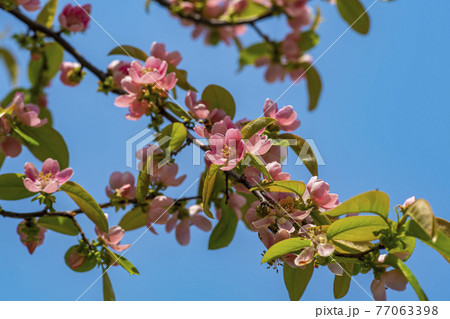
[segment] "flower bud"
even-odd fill
[[[84,31],[88,26],[90,19],[91,5],[87,4],[82,6],[72,6],[71,4],[67,4],[59,16],[59,22],[63,28],[72,32],[77,32]]]

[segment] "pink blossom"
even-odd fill
[[[172,90],[175,86],[178,79],[176,78],[176,74],[173,72],[171,72],[163,77],[162,79],[158,81],[154,87],[154,89],[162,90],[164,95],[167,95],[167,91]]]
[[[278,145],[273,145],[267,153],[262,156],[262,158],[264,161],[264,163],[270,163],[275,161],[281,164],[287,156],[287,149],[286,147],[282,147]]]
[[[297,32],[292,32],[287,35],[281,44],[281,50],[288,60],[292,62],[298,62],[299,56],[300,58],[301,53],[300,46],[299,48],[300,34]]]
[[[42,245],[43,241],[44,241],[45,233],[47,229],[38,225],[34,220],[30,220],[30,222],[24,221],[20,222],[17,228],[17,232],[19,235],[20,240],[27,248],[30,254],[32,254],[38,246]]]
[[[395,269],[385,272],[381,275],[380,279],[374,279],[370,285],[370,289],[373,295],[373,298],[377,301],[386,301],[386,287],[390,288],[397,291],[404,291],[408,282],[402,272],[396,269]]]
[[[313,243],[310,247],[306,248],[295,258],[294,263],[297,267],[302,267],[311,262],[314,258],[316,251],[320,257],[327,257],[333,254],[335,249],[334,245],[327,243],[327,238],[325,233],[321,233],[313,237],[312,242]]]
[[[154,169],[153,174],[150,175],[151,182],[155,183],[159,183],[164,186],[179,186],[185,179],[187,175],[183,175],[176,178],[178,171],[178,165],[175,163],[168,163],[159,168]]]
[[[244,169],[244,175],[249,182],[253,184],[258,184],[261,180],[261,173],[256,169],[250,166],[248,166],[248,167]],[[234,187],[238,192],[245,193],[250,193],[247,188],[243,185],[239,183],[234,186]]]
[[[250,138],[251,139],[245,141],[246,151],[254,155],[263,155],[267,153],[272,146],[273,144],[272,140],[267,137],[266,135],[262,136],[258,133],[254,135]]]
[[[408,207],[408,206],[413,204],[416,200],[415,196],[413,196],[409,198],[405,200],[405,201],[402,206],[404,210],[405,209]]]
[[[330,193],[330,188],[329,184],[320,179],[319,180],[317,176],[313,176],[308,183],[306,187],[310,197],[314,204],[320,207],[328,210],[336,207],[339,203],[337,194]]]
[[[298,31],[301,27],[306,26],[310,24],[311,8],[307,4],[307,0],[278,0],[279,5],[283,7],[285,11],[288,16],[288,22],[292,29]]]
[[[24,92],[17,92],[14,96],[12,104],[8,107],[12,107],[12,115],[11,113],[12,118],[16,119],[28,126],[33,127],[39,127],[44,125],[47,123],[47,119],[39,119],[40,108],[38,106],[31,104],[24,104]]]
[[[283,130],[289,132],[293,131],[300,126],[300,120],[297,119],[297,114],[294,110],[292,106],[288,105],[278,110],[278,105],[270,99],[266,99],[263,109],[265,117],[271,117],[277,120],[276,124]]]
[[[0,150],[5,156],[10,157],[17,157],[21,152],[22,148],[21,144],[16,138],[12,136],[8,136],[8,133],[9,135],[11,129],[9,124],[6,118],[2,117],[1,119],[0,117]]]
[[[90,19],[91,5],[87,4],[82,6],[76,5],[78,6],[72,6],[71,4],[67,4],[63,9],[59,16],[59,21],[62,27],[72,32],[80,32],[85,30],[88,26]]]
[[[133,81],[130,76],[127,76],[122,79],[121,83],[121,87],[127,92],[127,94],[116,97],[114,104],[119,107],[129,107],[129,112],[126,116],[127,119],[132,120],[137,120],[145,114],[149,106],[147,101],[140,98],[142,90],[141,86]]]
[[[175,202],[172,198],[163,195],[159,195],[152,200],[147,213],[147,217],[146,224],[149,230],[156,234],[157,234],[153,227],[154,224],[166,224],[169,219],[169,210]]]
[[[231,129],[226,132],[225,136],[221,134],[215,134],[211,136],[209,140],[209,144],[211,148],[211,151],[207,151],[206,155],[211,162],[217,165],[223,166],[219,169],[226,171],[233,169],[238,163],[240,161],[243,159],[245,151],[245,145],[242,139],[241,132],[237,129]]]
[[[40,0],[15,0],[15,2],[17,5],[21,5],[25,10],[31,12],[36,11],[40,9]]]
[[[177,51],[170,52],[166,51],[165,44],[161,43],[153,42],[150,52],[151,56],[166,61],[174,66],[179,66],[177,65],[181,62],[182,58],[179,52]]]
[[[242,219],[242,213],[241,208],[245,205],[247,201],[245,197],[236,193],[234,193],[229,195],[228,204],[235,212],[239,221],[240,220]],[[222,213],[221,209],[216,209],[216,215],[217,219],[221,219]]]
[[[162,80],[166,74],[168,66],[167,62],[158,58],[151,56],[145,62],[144,66],[139,62],[135,60],[131,62],[131,66],[128,71],[133,81],[138,84],[153,84],[158,81]]]
[[[209,106],[208,102],[200,100],[197,100],[197,96],[196,92],[189,90],[186,95],[185,102],[186,105],[193,116],[198,119],[207,119],[210,113],[209,110]]]
[[[120,245],[120,243],[125,233],[125,231],[122,227],[118,226],[114,226],[109,229],[108,233],[105,232],[100,229],[96,226],[95,227],[95,231],[99,238],[100,237],[105,243],[105,244],[112,248],[114,250],[118,251],[122,251],[127,249],[132,245],[128,244]],[[105,214],[107,219],[108,218],[108,214]]]
[[[173,214],[166,224],[166,232],[170,233],[175,227],[175,232],[176,238],[180,245],[185,246],[189,244],[190,240],[190,224],[194,225],[200,229],[204,231],[210,231],[212,227],[211,222],[204,216],[197,214],[204,210],[200,205],[193,205],[188,208],[187,211],[181,211],[179,210]]]
[[[242,13],[248,6],[248,0],[233,0],[231,6],[232,4],[232,10],[237,13]]]
[[[81,254],[76,250],[78,249],[74,249],[71,253],[67,259],[67,263],[70,268],[72,269],[76,269],[82,266],[86,258],[86,256]]]
[[[224,116],[226,117],[221,120],[216,122],[212,125],[211,132],[211,134],[219,134],[226,135],[227,131],[231,129],[237,129],[237,126],[234,124],[229,116]]]
[[[290,180],[291,177],[289,173],[283,172],[282,171],[282,165],[279,163],[274,161],[266,165],[266,167],[269,173],[273,179],[274,181],[289,180]]]
[[[286,71],[282,65],[278,63],[274,63],[269,57],[261,57],[256,60],[254,64],[256,68],[257,67],[268,66],[266,71],[265,74],[265,79],[268,83],[272,83],[278,80],[282,82],[283,81],[284,81]]]
[[[108,71],[110,71],[113,77],[113,80],[116,86],[116,87],[121,88],[121,83],[122,79],[126,77],[128,74],[128,67],[129,69],[131,64],[129,62],[117,60],[113,60],[109,65],[108,67]]]
[[[63,62],[60,66],[60,72],[61,70],[60,78],[61,82],[66,85],[69,86],[77,86],[81,81],[82,77],[81,68],[81,64],[80,64],[76,62]]]
[[[109,181],[110,186],[106,186],[106,193],[108,197],[113,197],[114,195],[131,200],[135,198],[136,194],[136,187],[134,186],[135,180],[133,175],[129,172],[122,173],[117,171],[111,174]]]
[[[61,185],[68,181],[73,175],[73,171],[70,167],[60,171],[59,162],[48,157],[44,162],[42,166],[41,172],[38,172],[36,168],[32,163],[28,162],[25,165],[25,175],[26,177],[23,181],[24,185],[28,190],[32,192],[36,192],[53,193],[57,191]]]

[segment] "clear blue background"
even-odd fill
[[[449,18],[450,2],[445,0],[428,1],[412,0],[375,4],[369,13],[372,19],[370,34],[364,37],[350,30],[332,47],[316,65],[323,79],[324,87],[318,110],[308,113],[305,83],[294,86],[279,101],[280,106],[292,104],[303,122],[297,133],[305,138],[313,138],[326,164],[320,168],[320,175],[343,200],[368,190],[379,189],[389,193],[392,207],[413,195],[429,200],[436,214],[449,219],[448,205],[450,184],[449,105]],[[215,251],[207,250],[208,234],[193,228],[190,246],[182,247],[177,244],[173,233],[167,235],[159,225],[160,235],[146,234],[125,254],[141,271],[141,276],[130,276],[117,266],[109,271],[118,300],[288,300],[281,273],[259,264],[263,247],[256,235],[240,224],[233,241],[228,248]],[[271,85],[263,82],[263,71],[249,67],[237,75],[237,50],[233,47],[208,47],[190,37],[190,29],[183,27],[156,4],[152,5],[150,14],[144,13],[144,1],[114,1],[104,4],[93,2],[93,17],[121,44],[131,44],[148,51],[153,41],[165,42],[169,50],[179,50],[183,56],[181,67],[188,70],[190,82],[200,90],[212,83],[226,87],[234,95],[238,108],[236,118],[260,116],[265,98],[276,99],[290,85],[288,81]],[[129,170],[125,164],[125,141],[145,127],[145,120],[134,122],[124,119],[125,110],[113,106],[114,96],[96,93],[97,78],[89,74],[77,88],[65,87],[56,77],[49,91],[49,106],[53,113],[55,126],[65,138],[71,154],[70,166],[76,171],[73,180],[81,184],[101,202],[107,200],[104,190],[111,172]],[[76,300],[100,274],[100,269],[80,274],[72,271],[65,265],[63,256],[68,247],[77,243],[77,238],[48,231],[44,243],[30,256],[16,234],[17,219],[0,219],[1,258],[0,275],[0,300]],[[449,300],[448,265],[442,257],[422,243],[418,243],[416,251],[408,263],[431,300]],[[92,21],[87,33],[72,35],[69,41],[98,67],[105,68],[113,58],[105,56],[116,44]],[[325,22],[320,26],[321,44],[311,53],[317,57],[348,28],[338,15],[336,8],[314,0],[313,5],[321,5]],[[332,274],[325,268],[316,272],[304,296],[305,300],[332,300]],[[22,172],[24,162],[29,161],[42,165],[25,150],[17,159],[7,159],[0,172]],[[286,22],[273,19],[261,24],[261,28],[279,39],[287,32]],[[21,67],[20,84],[27,85],[26,72],[27,54],[8,39],[0,43],[13,49],[18,56]],[[170,190],[170,195],[177,196],[196,179],[201,168],[185,165],[180,170],[189,175],[181,188]],[[25,200],[20,202],[0,202],[3,208],[23,212],[36,210],[37,206]],[[11,27],[15,32],[27,30],[5,12],[0,12],[1,27]],[[414,292],[409,285],[405,292],[388,291],[389,300],[417,300]],[[353,282],[346,300],[370,300],[369,296]],[[101,300],[101,279],[83,296],[81,300]],[[292,166],[286,169],[297,179],[308,180],[309,175],[304,167]],[[75,205],[63,194],[58,194],[57,209],[71,209]],[[84,216],[79,219],[90,238],[94,238],[93,225]],[[368,292],[372,277],[368,274],[354,277]],[[4,96],[10,88],[1,66],[0,95]],[[126,234],[122,243],[131,243],[143,233],[141,229]],[[250,29],[242,41],[248,45],[259,40]],[[117,224],[124,212],[110,213],[111,224]],[[189,162],[191,153],[187,151],[180,156],[180,162]],[[186,195],[196,195],[196,184]],[[73,61],[72,57],[66,54],[66,60]],[[367,7],[372,1],[364,1]]]

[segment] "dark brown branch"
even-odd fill
[[[92,251],[93,247],[92,244],[90,242],[87,238],[84,232],[76,219],[74,215],[72,215],[71,218],[75,226],[78,230],[84,242],[86,242],[91,249]]]
[[[93,73],[103,82],[106,78],[106,74],[97,68],[88,61],[70,44],[57,32],[42,25],[32,20],[25,15],[17,8],[10,11],[5,10],[1,4],[0,8],[11,14],[20,20],[28,26],[31,30],[35,31],[39,31],[54,39],[57,42],[69,53],[84,67],[89,70]]]
[[[166,8],[172,13],[178,16],[179,18],[191,21],[196,23],[211,27],[219,27],[234,26],[248,24],[263,20],[272,16],[275,14],[275,10],[272,8],[265,13],[255,18],[245,19],[241,19],[234,21],[227,21],[211,18],[204,18],[200,13],[185,14],[181,12],[174,12],[171,10],[171,6],[169,2],[164,0],[156,0],[157,3]]]

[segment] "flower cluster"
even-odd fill
[[[25,104],[25,96],[23,92],[17,92],[14,96],[11,104],[1,112],[0,119],[0,150],[5,156],[12,157],[17,157],[21,152],[22,147],[17,135],[13,136],[11,134],[15,127],[22,125],[33,127],[41,127],[47,123],[47,119],[43,119],[39,118],[40,108],[33,104]],[[2,110],[1,105],[0,110]]]
[[[42,245],[47,229],[37,224],[35,219],[31,219],[29,220],[25,220],[19,223],[17,230],[20,240],[26,247],[31,255],[38,246]]]
[[[173,89],[178,81],[175,72],[168,72],[169,64],[174,67],[178,65],[181,60],[181,55],[177,52],[167,52],[164,45],[154,42],[150,51],[151,56],[146,59],[144,65],[135,60],[128,64],[122,61],[115,61],[108,67],[114,78],[114,83],[120,82],[120,88],[127,92],[125,95],[118,96],[115,101],[115,105],[119,107],[129,107],[129,112],[125,117],[130,120],[137,120],[145,114],[149,115],[154,107],[154,102],[159,98],[165,99],[168,95],[168,91]]]

